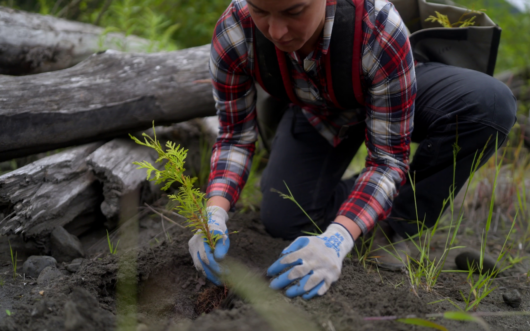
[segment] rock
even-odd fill
[[[511,290],[508,290],[510,291],[503,293],[503,299],[506,304],[514,308],[518,308],[520,305],[522,300],[521,298],[521,294],[515,289]]]
[[[67,301],[64,307],[65,319],[64,324],[65,330],[95,330],[91,325],[87,323],[87,322],[78,309],[77,305],[71,301]]]
[[[71,272],[74,273],[78,271],[81,265],[84,260],[83,258],[75,258],[71,263],[66,266],[66,269]]]
[[[64,324],[64,330],[70,331],[85,331],[114,329],[115,327],[114,323],[115,319],[113,315],[109,312],[100,308],[99,303],[95,296],[86,290],[81,288],[74,288],[69,296],[69,300],[65,303],[64,310],[65,315]]]
[[[50,240],[51,248],[51,254],[55,257],[58,262],[69,262],[77,258],[84,257],[85,255],[81,244],[78,238],[70,234],[62,227],[56,227],[51,234]]]
[[[44,300],[39,300],[34,306],[30,314],[32,318],[38,318],[42,317],[46,313],[48,309],[47,302]]]
[[[46,285],[50,282],[64,275],[54,266],[48,266],[42,270],[38,277],[37,282],[40,285]]]
[[[456,256],[455,263],[458,268],[462,270],[469,270],[468,265],[473,266],[477,269],[480,263],[480,251],[474,250],[467,250],[463,252]],[[496,259],[485,253],[483,261],[483,273],[490,272],[495,269]],[[478,270],[474,271],[478,274]]]
[[[31,256],[23,263],[23,272],[26,277],[37,278],[43,269],[49,266],[55,267],[57,262],[53,257],[49,256]]]

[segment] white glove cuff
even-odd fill
[[[227,223],[229,217],[226,211],[222,208],[218,206],[210,206],[206,208],[206,212],[210,215],[208,215],[209,220],[214,220],[213,224],[209,224],[209,226],[210,230],[214,230],[216,228],[222,228],[226,229],[226,221]]]
[[[352,237],[348,230],[342,225],[335,223],[333,223],[328,226],[326,230],[321,236],[329,237],[339,235],[344,240],[337,246],[340,250],[340,256],[344,258],[352,249],[354,245],[354,242]]]

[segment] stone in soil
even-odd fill
[[[467,250],[461,253],[455,257],[455,263],[458,268],[462,270],[469,270],[469,266],[474,266],[476,272],[478,272],[478,267],[480,263],[480,251],[474,250]],[[490,272],[495,269],[496,260],[488,254],[484,254],[483,261],[483,273]]]
[[[75,258],[71,263],[66,266],[66,269],[71,272],[74,273],[78,271],[81,265],[84,260],[83,258]]]
[[[111,313],[100,308],[97,300],[91,293],[84,289],[75,287],[69,297],[69,300],[64,305],[64,330],[71,331],[108,330],[114,327],[113,322],[113,317]]]
[[[40,285],[45,285],[62,276],[64,275],[54,266],[48,266],[42,270],[38,277],[37,282]]]
[[[55,267],[57,262],[53,257],[49,256],[31,256],[24,262],[22,270],[26,277],[37,278],[43,269],[47,267],[51,266]]]
[[[85,256],[81,243],[77,237],[72,235],[66,231],[63,227],[56,227],[51,234],[50,240],[51,248],[51,253],[53,257],[55,257],[58,262],[69,262],[77,258],[80,258]]]
[[[506,304],[514,308],[518,308],[520,305],[522,300],[521,298],[521,294],[515,289],[511,290],[508,290],[510,291],[503,293],[503,299]]]

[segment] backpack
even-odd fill
[[[437,62],[479,71],[493,76],[501,34],[501,29],[484,13],[473,12],[467,9],[446,4],[428,3],[424,0],[391,0],[410,32],[409,38],[413,52],[414,59],[420,62]],[[450,22],[457,22],[463,17],[464,19],[475,16],[475,25],[459,28],[444,28],[438,22],[425,21],[430,15],[436,16],[435,11],[447,16]]]

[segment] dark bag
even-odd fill
[[[391,0],[411,33],[409,37],[415,60],[422,62],[437,62],[479,71],[492,76],[494,71],[501,34],[501,29],[485,13],[472,12],[468,9],[445,4],[433,3],[428,3],[424,0]],[[427,22],[426,19],[430,16],[436,16],[436,11],[447,16],[450,22],[458,22],[461,18],[466,19],[476,16],[474,25],[460,28],[444,28],[437,22]]]

